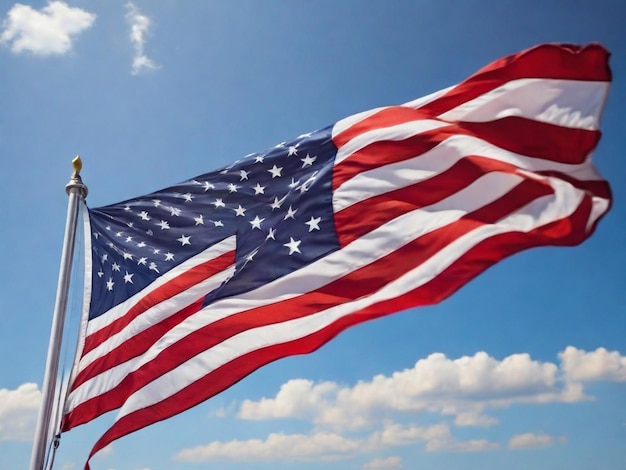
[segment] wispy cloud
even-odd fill
[[[133,60],[131,74],[136,75],[145,70],[160,68],[155,62],[146,55],[145,50],[145,45],[151,26],[151,21],[148,17],[141,13],[133,3],[130,2],[126,4],[127,11],[126,18],[131,27],[130,35],[130,39],[134,49],[135,54]]]
[[[374,459],[366,463],[362,468],[362,470],[400,470],[402,467],[402,459],[396,456],[390,456],[392,457],[384,458]]]
[[[523,433],[525,434],[514,435],[509,441],[508,446],[511,449],[528,449],[544,447],[548,447],[554,445],[556,441],[562,442],[566,442],[567,438],[563,436],[556,438],[546,434]]]
[[[96,19],[95,15],[79,8],[73,8],[60,1],[53,1],[40,10],[36,10],[29,6],[17,3],[9,10],[3,23],[3,29],[0,38],[0,43],[5,44],[14,53],[31,53],[39,56],[62,55],[71,50],[74,37],[83,31],[91,27]]]

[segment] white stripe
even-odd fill
[[[589,159],[581,164],[567,164],[521,155],[502,149],[476,137],[461,135],[453,135],[430,150],[414,158],[390,164],[359,173],[339,186],[333,194],[333,206],[335,213],[363,200],[424,181],[444,172],[468,155],[476,155],[511,164],[523,170],[538,172],[551,170],[567,174],[581,181],[589,181],[602,180]],[[535,174],[535,178],[541,177]]]
[[[261,327],[245,331],[194,357],[177,368],[158,378],[129,397],[117,416],[117,420],[135,411],[160,402],[215,370],[242,355],[269,346],[299,339],[330,325],[339,319],[352,313],[377,303],[400,296],[430,281],[469,250],[484,240],[498,234],[516,231],[529,231],[551,222],[571,215],[580,203],[582,195],[572,196],[568,188],[562,188],[567,196],[558,191],[556,197],[548,196],[540,198],[504,219],[497,225],[482,226],[455,240],[418,267],[386,285],[374,294],[348,303],[344,303],[313,315],[281,323]],[[555,182],[559,187],[563,182]]]
[[[476,98],[448,111],[439,116],[442,120],[451,121],[485,122],[510,116],[519,116],[565,127],[593,130],[599,129],[599,122],[604,100],[609,88],[609,83],[601,81],[583,81],[533,78],[513,80]]]
[[[388,107],[380,107],[355,114],[336,122],[332,130],[332,138],[334,138],[359,122],[364,120],[386,109],[393,108],[390,106]],[[445,94],[457,85],[454,85],[408,102],[401,105],[403,107],[417,109],[437,99]]]
[[[335,165],[339,163],[357,151],[373,143],[381,141],[400,141],[405,140],[419,134],[443,127],[449,126],[449,123],[435,120],[421,119],[387,127],[377,128],[367,132],[358,135],[339,148],[335,160]]]
[[[150,308],[138,316],[123,329],[117,333],[111,336],[97,347],[85,354],[80,363],[80,370],[84,369],[88,366],[95,360],[105,355],[112,350],[148,328],[157,324],[191,304],[216,289],[225,281],[233,275],[235,271],[235,267],[233,263],[229,268],[210,277],[175,296],[168,299]]]
[[[381,111],[389,107],[380,107],[365,111],[349,116],[338,121],[333,125],[332,134],[332,138],[334,138],[357,123],[366,119],[371,116],[376,114]]]
[[[417,109],[436,100],[444,95],[459,85],[454,85],[438,91],[437,91],[425,96],[416,99],[406,103],[401,106]]]
[[[236,236],[233,235],[199,253],[161,276],[148,286],[125,301],[115,306],[103,314],[89,321],[88,328],[88,336],[107,326],[123,316],[140,301],[146,296],[178,276],[183,272],[217,257],[229,251],[235,250],[236,246]]]
[[[84,201],[82,201],[81,208],[83,221],[84,251],[84,262],[85,260],[83,279],[83,300],[80,327],[78,333],[78,339],[71,372],[68,382],[68,391],[78,371],[79,363],[83,351],[85,340],[88,322],[89,309],[91,297],[92,275],[92,258],[91,227],[88,209]]]
[[[105,392],[116,386],[129,374],[151,360],[170,345],[196,330],[236,313],[286,300],[317,289],[396,250],[410,241],[456,221],[466,214],[500,198],[517,185],[522,179],[519,175],[491,173],[484,176],[462,190],[439,202],[425,208],[407,213],[356,240],[340,251],[335,252],[301,269],[235,298],[220,300],[188,318],[168,332],[147,352],[135,361],[131,361],[117,366],[85,382],[72,392],[68,400],[67,410],[71,410],[87,399]]]

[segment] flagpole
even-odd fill
[[[83,184],[80,174],[82,163],[78,155],[72,162],[74,172],[65,189],[69,197],[66,223],[54,310],[42,389],[42,402],[38,417],[31,457],[30,470],[42,470],[45,463],[46,449],[49,444],[49,430],[54,401],[62,339],[63,329],[66,311],[70,277],[80,203],[87,195],[87,187]]]

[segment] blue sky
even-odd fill
[[[0,468],[27,468],[49,335],[67,203],[64,191],[74,154],[82,155],[91,208],[144,194],[206,172],[359,111],[408,101],[458,82],[495,59],[544,42],[601,43],[610,50],[614,81],[603,119],[603,136],[593,159],[614,190],[614,205],[590,240],[575,248],[543,248],[521,253],[496,265],[439,305],[404,312],[352,328],[311,355],[284,359],[261,369],[223,393],[188,412],[121,439],[93,460],[93,469],[354,469],[363,470],[430,469],[622,469],[626,463],[626,219],[626,183],[625,144],[626,6],[620,1],[355,1],[133,1],[98,0],[61,3],[0,1],[0,72],[1,251],[5,269],[0,272]],[[54,468],[80,469],[93,443],[114,419],[111,414],[64,434]],[[70,336],[78,321],[81,285],[76,274],[67,319]],[[65,365],[70,367],[74,338],[64,349]]]

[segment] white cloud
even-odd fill
[[[392,456],[384,459],[374,459],[370,461],[363,465],[362,470],[400,470],[402,467],[402,459],[396,456]]]
[[[0,389],[0,441],[5,440],[28,441],[32,439],[37,418],[38,411],[41,401],[41,393],[38,389],[36,384],[32,383],[25,383],[14,390]]]
[[[605,381],[626,381],[626,356],[622,356],[618,351],[608,351],[604,348],[599,348],[594,351],[588,352],[569,346],[559,354],[566,380],[580,382],[604,380]]]
[[[182,450],[175,456],[176,460],[186,462],[201,462],[218,459],[224,459],[236,461],[333,461],[352,458],[357,455],[380,451],[391,447],[408,446],[423,444],[426,451],[431,452],[451,451],[456,452],[473,452],[491,450],[499,446],[486,440],[458,441],[453,437],[447,424],[443,423],[423,427],[412,425],[403,425],[387,422],[382,429],[362,438],[352,438],[329,432],[319,431],[308,435],[300,434],[289,435],[281,434],[270,434],[266,440],[254,439],[243,441],[213,442],[207,445]]]
[[[58,55],[64,54],[71,50],[73,38],[83,31],[91,27],[95,20],[95,15],[79,8],[73,8],[61,1],[53,1],[40,10],[36,10],[29,6],[17,3],[10,9],[3,23],[3,30],[0,36],[0,43],[7,45],[15,53],[26,52],[41,56]]]
[[[556,402],[574,402],[591,399],[584,392],[584,382],[595,380],[626,381],[626,357],[616,351],[610,352],[603,348],[589,353],[570,346],[559,354],[560,364],[533,360],[528,354],[513,354],[499,361],[483,352],[453,360],[438,352],[416,362],[415,367],[396,372],[388,376],[379,375],[351,386],[342,386],[331,382],[315,383],[302,379],[290,380],[282,386],[276,396],[255,401],[246,400],[241,404],[238,415],[241,419],[260,420],[282,418],[311,419],[316,425],[330,427],[336,430],[366,428],[374,425],[381,417],[394,412],[430,412],[453,417],[456,426],[490,426],[498,424],[498,420],[485,414],[485,410],[507,407],[515,403],[536,404]]]
[[[205,446],[199,446],[194,448],[181,450],[176,456],[176,460],[187,462],[200,462],[213,459],[225,459],[241,461],[265,461],[284,460],[289,461],[328,460],[337,460],[353,456],[359,449],[359,441],[341,436],[333,433],[321,432],[311,435],[300,435],[270,434],[266,440],[253,439],[245,441],[213,442]]]
[[[507,406],[514,402],[557,400],[560,392],[556,386],[558,368],[555,364],[533,361],[528,354],[514,354],[499,361],[481,352],[453,360],[438,352],[417,362],[413,368],[393,373],[389,376],[378,375],[370,381],[362,381],[351,387],[344,387],[328,382],[317,384],[300,379],[290,381],[283,385],[275,398],[264,398],[257,402],[249,400],[243,401],[238,416],[243,419],[310,418],[317,424],[342,429],[349,428],[356,429],[372,425],[382,413],[390,411],[407,412],[427,411],[456,416],[456,424],[466,426],[487,426],[497,424],[497,420],[481,413],[486,406]]]
[[[146,39],[151,27],[151,20],[146,16],[140,13],[136,6],[131,1],[126,4],[127,11],[126,18],[131,27],[130,38],[135,53],[132,66],[132,74],[135,75],[146,69],[155,69],[159,68],[157,64],[145,54],[145,45]]]
[[[410,368],[347,386],[332,382],[315,383],[304,379],[291,380],[282,385],[275,397],[266,397],[257,401],[245,400],[239,408],[238,417],[242,419],[258,420],[296,418],[310,421],[315,427],[311,435],[272,434],[264,440],[218,442],[180,451],[176,458],[182,461],[199,462],[214,459],[282,461],[327,460],[349,459],[359,455],[383,451],[400,446],[422,446],[425,452],[486,452],[500,448],[501,444],[481,438],[458,440],[450,430],[450,416],[455,426],[494,426],[499,420],[487,415],[485,411],[521,404],[567,403],[590,399],[584,394],[584,383],[593,380],[625,381],[626,356],[600,348],[590,353],[569,346],[559,354],[560,363],[535,361],[527,354],[514,354],[499,360],[483,352],[455,359],[436,353],[418,361]],[[508,443],[510,450],[546,446],[566,441],[566,437],[555,437],[544,434],[527,433],[513,436]],[[423,426],[393,423],[394,416],[402,416],[403,421],[418,413],[438,414],[449,419],[438,424]],[[398,468],[402,462],[391,458],[370,460],[363,469]]]
[[[552,446],[556,441],[555,437],[545,434],[524,433],[524,434],[515,435],[509,440],[508,447],[511,449],[525,449],[545,447]],[[557,439],[561,442],[566,441],[566,437],[561,437]]]

